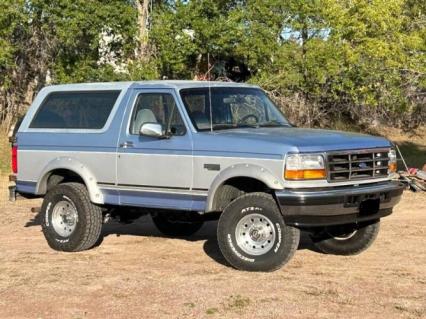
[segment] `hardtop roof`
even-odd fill
[[[153,81],[138,81],[116,82],[81,83],[73,84],[67,84],[53,85],[46,87],[50,91],[57,91],[64,90],[68,91],[73,90],[110,90],[119,89],[119,90],[131,88],[167,88],[176,89],[193,88],[216,87],[243,87],[258,88],[258,86],[244,83],[212,81],[202,81],[180,80],[157,80]]]

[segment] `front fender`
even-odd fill
[[[284,188],[282,182],[267,169],[258,165],[248,164],[237,164],[229,167],[219,173],[214,180],[209,190],[207,199],[206,208],[206,212],[215,211],[214,202],[214,198],[217,191],[226,181],[232,178],[241,177],[246,177],[255,179],[262,182],[271,189],[279,190]]]
[[[103,195],[98,186],[97,181],[94,175],[89,168],[74,158],[70,157],[59,157],[49,162],[43,170],[38,179],[38,182],[36,188],[36,194],[41,195],[45,194],[47,190],[47,182],[49,177],[54,170],[61,169],[65,169],[71,171],[80,176],[83,180],[88,190],[90,198],[93,203],[102,204],[104,203]]]

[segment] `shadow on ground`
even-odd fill
[[[174,238],[166,236],[158,231],[151,219],[150,216],[144,216],[129,224],[122,224],[114,221],[103,225],[101,236],[95,246],[100,246],[105,238],[109,236],[139,236],[165,238]],[[193,242],[200,241],[204,241],[203,247],[204,253],[217,263],[227,266],[229,266],[221,253],[217,242],[216,233],[217,221],[211,221],[205,223],[201,229],[194,235],[186,237],[173,237],[177,240],[185,240]],[[318,252],[313,245],[307,233],[302,232],[299,245],[298,250],[304,250],[306,249]],[[25,227],[37,226],[41,225],[41,214],[37,213],[34,217],[25,224]]]

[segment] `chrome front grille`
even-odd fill
[[[327,153],[328,182],[341,182],[368,179],[383,178],[388,176],[388,169],[389,159],[388,155],[389,149],[369,149],[365,150],[357,150],[338,152],[331,152]]]

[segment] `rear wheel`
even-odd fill
[[[203,221],[197,220],[195,214],[187,214],[183,212],[176,213],[170,212],[159,212],[152,214],[152,219],[155,225],[160,232],[167,236],[174,237],[185,237],[190,236],[196,233],[203,225]]]
[[[218,243],[221,251],[226,260],[234,267],[238,269],[250,271],[274,271],[289,261],[297,249],[300,237],[300,231],[296,228],[285,225],[283,217],[279,210],[275,201],[271,195],[263,193],[251,193],[239,197],[227,206],[220,217],[217,232]]]
[[[326,227],[312,234],[311,237],[315,246],[323,253],[339,255],[356,255],[369,248],[376,238],[378,234],[380,226],[380,220],[372,222],[355,225],[346,225]]]
[[[85,250],[94,246],[99,238],[102,226],[102,209],[91,202],[86,187],[78,183],[64,183],[53,187],[46,195],[43,202],[41,210],[43,216],[42,227],[43,233],[50,247],[56,250],[63,251],[73,252]]]

